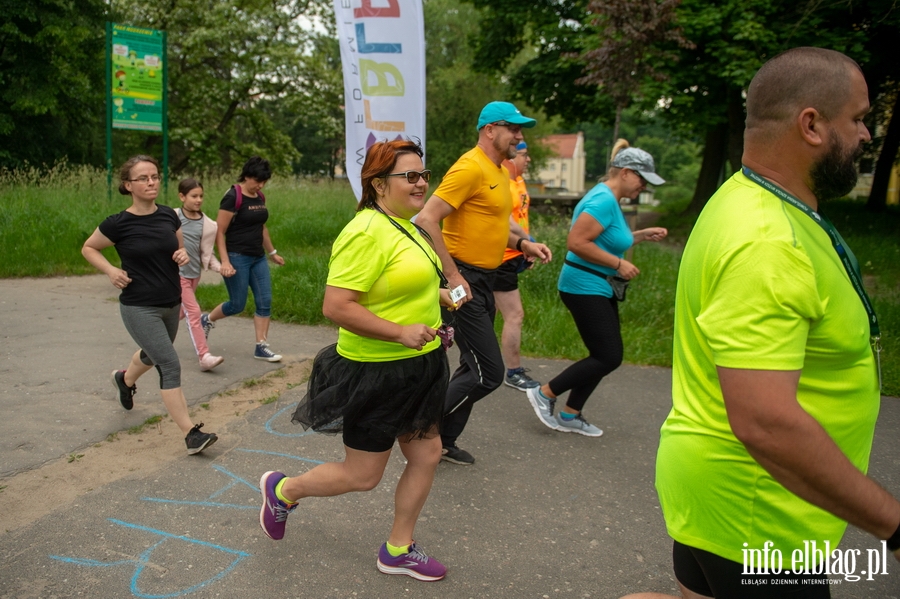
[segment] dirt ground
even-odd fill
[[[74,452],[63,458],[5,479],[0,487],[0,529],[8,532],[31,525],[35,521],[92,490],[139,471],[145,475],[162,469],[172,462],[185,459],[185,448],[181,432],[168,415],[164,415],[158,421],[111,435],[105,440]],[[229,434],[229,424],[251,411],[276,402],[284,391],[305,383],[311,362],[304,361],[290,364],[258,378],[249,379],[221,392],[212,400],[194,407],[191,412],[193,421],[205,423],[204,430],[214,432],[225,438],[230,445],[240,441]]]

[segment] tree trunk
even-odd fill
[[[728,123],[728,139],[727,152],[732,174],[740,170],[742,165],[743,143],[743,135],[745,127],[745,115],[744,102],[741,93],[741,89],[736,87],[730,87],[727,92],[727,103],[726,108]]]
[[[606,158],[606,172],[608,172],[612,158],[611,156],[612,148],[615,144],[618,139],[621,117],[623,109],[623,105],[617,105],[613,131],[612,142],[610,153]]]
[[[886,207],[888,187],[891,173],[900,144],[900,93],[898,93],[892,110],[891,117],[882,147],[876,165],[871,190],[866,206],[869,210],[877,212],[883,211]]]
[[[721,175],[726,159],[728,136],[728,124],[721,123],[713,126],[707,130],[701,167],[693,197],[683,214],[698,214],[718,188]]]

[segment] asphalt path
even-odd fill
[[[442,463],[416,531],[419,545],[449,567],[447,579],[433,584],[378,573],[375,554],[390,530],[394,487],[404,465],[399,451],[392,456],[381,485],[368,493],[305,500],[289,518],[284,541],[270,541],[258,527],[259,477],[266,469],[298,474],[320,462],[341,459],[341,439],[307,432],[289,422],[291,409],[303,395],[303,385],[284,390],[275,401],[236,414],[221,433],[219,442],[199,456],[180,455],[162,466],[139,468],[54,506],[62,482],[47,474],[46,488],[17,505],[0,504],[14,513],[30,502],[50,503],[46,515],[0,533],[0,597],[173,597],[243,599],[247,597],[474,598],[611,598],[637,591],[675,592],[668,539],[653,484],[658,431],[671,404],[669,369],[624,366],[604,380],[587,405],[585,415],[605,431],[599,439],[551,431],[538,422],[523,393],[503,386],[477,405],[459,444],[477,458],[473,467]],[[128,413],[119,408],[108,379],[111,369],[123,366],[135,348],[120,322],[114,291],[102,275],[76,278],[0,280],[0,406],[0,493],[10,493],[23,477],[57,472],[68,456],[101,443],[108,435],[139,424],[161,410],[155,377],[151,372],[140,381],[136,409]],[[252,323],[236,317],[221,323],[210,336],[214,352],[226,355],[226,362],[212,373],[199,373],[183,326],[176,344],[182,358],[185,393],[191,406],[226,402],[222,392],[241,388],[241,382],[276,371],[281,365],[252,360]],[[900,431],[900,401],[884,397],[871,466],[871,474],[895,494],[900,494],[900,470],[894,441]],[[269,339],[288,364],[306,361],[337,336],[332,328],[274,324]],[[889,562],[882,573],[853,582],[834,576],[833,598],[900,597],[900,563]],[[841,549],[861,549],[856,572],[865,569],[866,550],[877,546],[869,536],[850,530]],[[533,377],[546,381],[569,364],[564,361],[525,359]]]

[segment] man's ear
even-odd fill
[[[806,143],[816,147],[823,145],[826,140],[826,119],[813,107],[803,109],[797,118],[797,123],[801,137]]]

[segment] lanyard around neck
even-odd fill
[[[834,226],[827,218],[813,210],[806,204],[785,190],[762,177],[747,166],[743,166],[742,171],[745,176],[782,200],[796,208],[808,216],[815,222],[828,234],[833,246],[841,261],[855,290],[860,298],[867,313],[870,329],[870,335],[873,340],[880,339],[880,329],[874,308],[863,286],[858,261],[855,256]]]
[[[425,249],[415,239],[409,232],[392,218],[377,204],[372,205],[374,209],[384,215],[391,223],[395,227],[423,251],[433,265],[440,281],[441,287],[444,288],[450,287],[448,281],[442,271],[437,265]],[[420,234],[431,243],[431,237],[426,231],[414,223],[410,221]]]
[[[858,261],[853,253],[834,226],[827,218],[812,209],[806,204],[785,190],[764,178],[746,166],[742,166],[742,173],[749,179],[773,194],[783,201],[793,206],[808,216],[826,232],[847,273],[850,280],[866,311],[870,328],[870,341],[877,364],[879,391],[882,387],[880,355],[882,348],[880,342],[880,329],[874,308],[862,284]]]

